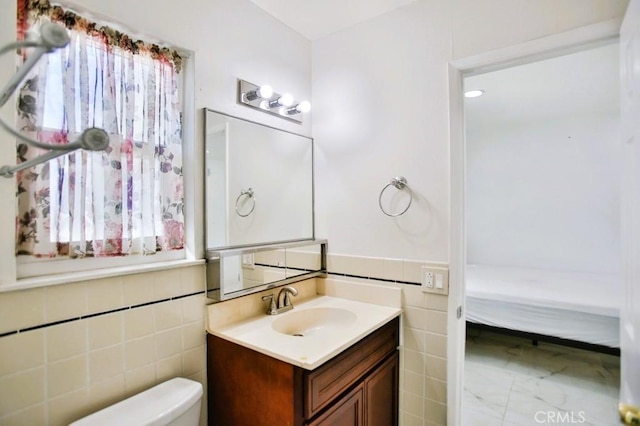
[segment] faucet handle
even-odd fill
[[[262,296],[262,301],[270,300],[269,306],[267,310],[267,315],[276,315],[277,311],[276,302],[274,298],[274,294],[273,293],[268,295]]]

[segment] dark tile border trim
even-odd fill
[[[152,305],[169,301],[176,300],[198,295],[206,293],[203,291],[196,292],[149,302],[138,304],[101,312],[84,315],[77,317],[46,323],[7,332],[1,333],[0,338],[12,335],[40,329],[75,321],[87,319],[100,316],[124,311]]]
[[[344,273],[334,272],[329,271],[328,274],[331,276],[337,276],[353,278],[380,281],[390,283],[402,284],[420,286],[422,284],[413,282],[399,280],[383,279],[384,278],[371,277],[356,275]]]

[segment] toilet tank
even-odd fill
[[[201,401],[203,392],[202,385],[198,382],[182,378],[174,378],[147,390],[74,422],[69,426],[105,426],[110,425],[127,426],[197,426],[199,422]]]

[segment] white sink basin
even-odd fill
[[[255,317],[251,317],[218,327],[208,327],[209,333],[291,364],[310,370],[314,369],[392,319],[400,314],[400,308],[372,304],[328,296],[319,296],[296,304],[293,310],[274,316],[262,313]]]
[[[276,331],[288,335],[300,337],[307,337],[319,333],[325,333],[335,331],[336,328],[345,327],[354,323],[357,318],[356,314],[346,309],[331,307],[317,307],[290,311],[283,316],[274,320],[271,327]]]

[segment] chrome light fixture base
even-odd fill
[[[269,98],[263,98],[258,95],[260,90],[261,86],[252,83],[238,78],[237,93],[237,103],[263,112],[272,115],[294,122],[301,124],[303,121],[303,113],[296,110],[296,107],[306,101],[301,102],[293,101],[293,103],[287,102],[284,104],[279,103],[279,99],[290,97],[290,95],[273,92]]]

